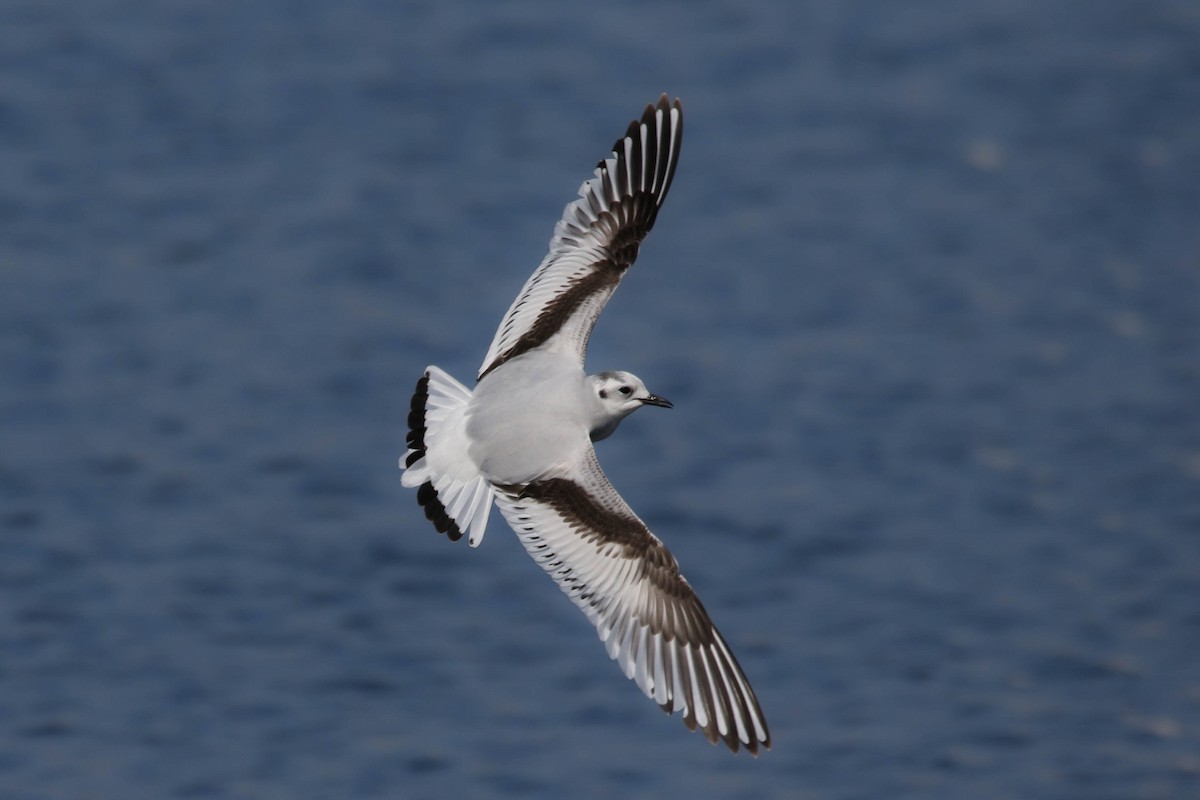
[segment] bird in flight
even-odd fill
[[[633,122],[566,208],[554,231],[546,257],[530,277],[503,318],[481,366],[473,391],[436,366],[427,367],[412,397],[402,485],[414,489],[427,518],[452,541],[466,535],[472,548],[481,543],[494,501],[530,555],[596,627],[608,653],[643,692],[669,713],[680,711],[689,730],[701,729],[710,742],[723,741],[733,752],[771,747],[767,724],[749,681],[670,552],[617,493],[599,467],[593,443],[612,434],[622,419],[645,405],[672,408],[669,401],[649,392],[641,379],[626,371],[584,372],[585,351],[594,323],[635,258],[669,190],[678,161],[682,137],[682,105],[664,95]]]

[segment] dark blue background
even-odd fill
[[[15,0],[0,8],[0,791],[7,798],[441,798],[445,797],[1014,798],[1178,798],[1200,793],[1200,13],[1190,0],[646,3]],[[561,208],[632,117],[663,90],[683,98],[688,119],[681,168],[657,227],[595,333],[589,367],[632,369],[677,407],[635,415],[599,453],[612,481],[673,550],[753,679],[773,729],[775,749],[757,760],[716,750],[653,707],[607,660],[594,633],[497,520],[477,552],[435,535],[397,473],[410,387],[428,362],[470,379],[504,310],[542,254]]]

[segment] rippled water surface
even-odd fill
[[[1200,796],[1200,15],[1187,0],[652,3],[14,1],[0,7],[0,793],[6,798],[1178,798]],[[542,253],[560,209],[630,119],[663,90],[683,98],[688,119],[680,173],[641,258],[595,331],[589,366],[633,369],[677,408],[636,414],[599,452],[612,481],[676,554],[753,680],[772,726],[774,749],[756,760],[714,748],[643,698],[606,659],[594,633],[496,519],[478,551],[438,537],[398,478],[409,392],[427,362],[470,378],[502,313]]]

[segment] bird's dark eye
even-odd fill
[[[619,392],[623,395],[628,396],[632,391],[631,387],[622,385],[624,386],[619,387]]]

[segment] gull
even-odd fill
[[[682,143],[682,105],[663,94],[656,104],[648,105],[563,211],[545,256],[506,313],[482,362],[473,391],[436,366],[429,366],[417,383],[408,420],[407,452],[401,460],[403,486],[417,489],[417,500],[436,529],[456,541],[465,533],[472,548],[481,543],[494,501],[528,552],[594,625],[610,656],[639,688],[669,714],[679,710],[689,730],[701,729],[710,742],[723,741],[733,752],[771,747],[766,721],[747,677],[669,551],[618,494],[599,467],[593,443],[610,436],[625,417],[643,406],[673,407],[669,401],[649,392],[641,379],[624,370],[585,374],[584,353],[595,322],[636,256],[671,185]]]

